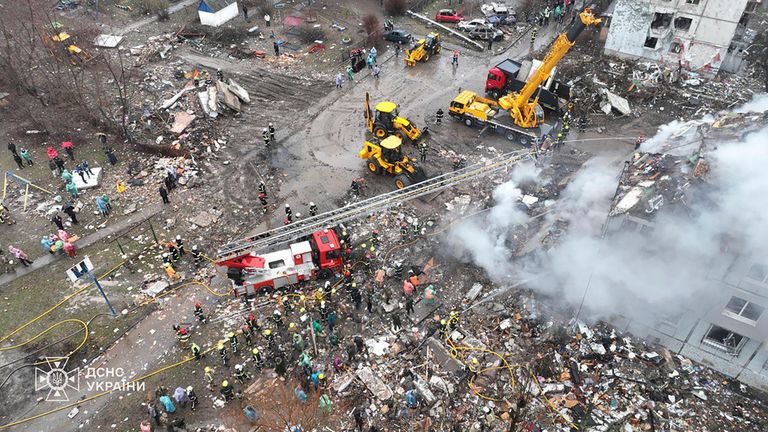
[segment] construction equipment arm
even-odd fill
[[[587,6],[579,15],[579,19],[575,20],[569,30],[558,35],[542,64],[536,71],[519,93],[506,95],[499,100],[501,107],[508,110],[517,107],[525,115],[529,109],[532,113],[535,103],[529,104],[528,102],[540,85],[548,79],[551,73],[554,68],[570,49],[574,44],[576,39],[587,26],[596,25],[600,23],[601,19],[595,18],[591,11]]]

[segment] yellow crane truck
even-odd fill
[[[449,115],[462,121],[468,126],[479,126],[489,128],[505,134],[507,139],[516,140],[523,145],[528,145],[550,131],[553,127],[544,123],[544,112],[538,101],[537,91],[542,83],[548,79],[553,69],[571,48],[578,37],[586,27],[599,24],[601,20],[593,15],[590,8],[586,7],[567,31],[558,35],[540,66],[519,92],[510,93],[500,98],[498,102],[482,97],[471,91],[462,91],[450,104]],[[510,114],[496,118],[497,114],[503,110]]]

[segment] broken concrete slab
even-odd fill
[[[419,324],[429,317],[440,307],[441,303],[435,302],[429,304],[425,304],[424,301],[419,301],[414,304],[414,311],[409,317],[414,324]]]
[[[210,226],[218,220],[220,213],[212,210],[201,212],[189,219],[189,222],[200,227],[206,228]]]
[[[94,167],[90,169],[93,173],[91,176],[85,175],[85,180],[84,182],[80,175],[73,173],[72,178],[74,183],[78,190],[81,190],[95,188],[99,186],[101,181],[102,172],[102,168],[98,167]]]
[[[416,391],[420,395],[427,406],[433,405],[437,400],[437,398],[434,394],[429,388],[428,383],[421,379],[417,379],[413,381]]]
[[[478,283],[474,283],[470,289],[465,295],[464,297],[467,301],[471,302],[475,300],[479,295],[481,292],[483,287],[482,284]]]
[[[219,97],[221,103],[233,110],[239,112],[241,111],[241,104],[239,99],[234,93],[230,91],[227,85],[221,81],[216,81],[216,90]]]
[[[629,115],[632,111],[629,104],[628,100],[622,97],[607,90],[604,90],[606,96],[607,96],[609,104],[611,105],[613,109],[624,115]]]
[[[230,78],[227,83],[230,91],[236,95],[242,102],[247,104],[250,103],[250,98],[249,94],[245,89]]]
[[[356,375],[366,386],[371,393],[381,401],[386,401],[392,398],[394,395],[389,386],[382,381],[376,373],[375,375],[373,371],[368,365],[357,370]]]
[[[171,131],[176,134],[180,134],[195,120],[196,116],[183,111],[179,111],[174,116],[174,122],[171,128]]]
[[[171,285],[168,282],[163,280],[159,280],[149,285],[143,292],[147,295],[153,298],[157,297],[161,293]]]
[[[98,47],[109,48],[114,48],[118,46],[124,38],[123,36],[114,35],[108,34],[101,34],[94,39],[93,44]]]
[[[451,357],[444,344],[433,337],[430,337],[424,345],[420,353],[426,358],[427,354],[427,350],[429,350],[429,354],[430,362],[439,366],[445,371],[449,373],[458,379],[464,376],[465,372],[464,366],[457,360]]]

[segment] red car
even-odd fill
[[[460,12],[454,10],[448,9],[442,9],[437,12],[435,17],[435,21],[440,22],[458,23],[464,19]]]

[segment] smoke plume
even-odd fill
[[[703,155],[711,169],[705,181],[692,179],[683,201],[675,205],[666,204],[654,214],[655,229],[643,232],[618,231],[601,238],[601,229],[606,219],[617,184],[620,166],[609,166],[605,161],[593,160],[585,165],[561,194],[547,220],[548,226],[556,220],[568,222],[567,232],[561,236],[556,246],[546,251],[540,248],[520,259],[515,259],[507,241],[511,230],[530,219],[516,204],[521,194],[514,179],[496,188],[493,195],[495,206],[485,217],[462,224],[450,233],[451,239],[460,241],[473,263],[485,269],[490,277],[500,283],[506,283],[510,277],[515,279],[532,278],[529,287],[578,307],[584,297],[584,311],[596,319],[618,314],[645,321],[677,314],[686,309],[702,309],[712,307],[720,291],[712,270],[729,258],[725,252],[752,255],[757,262],[768,264],[768,226],[765,222],[768,208],[765,190],[768,183],[768,125],[756,131],[730,141],[723,141]],[[663,143],[686,123],[674,122],[661,128],[658,136],[650,142]],[[768,109],[768,97],[763,95],[736,111],[764,111]],[[715,118],[705,118],[695,124],[711,123]]]

